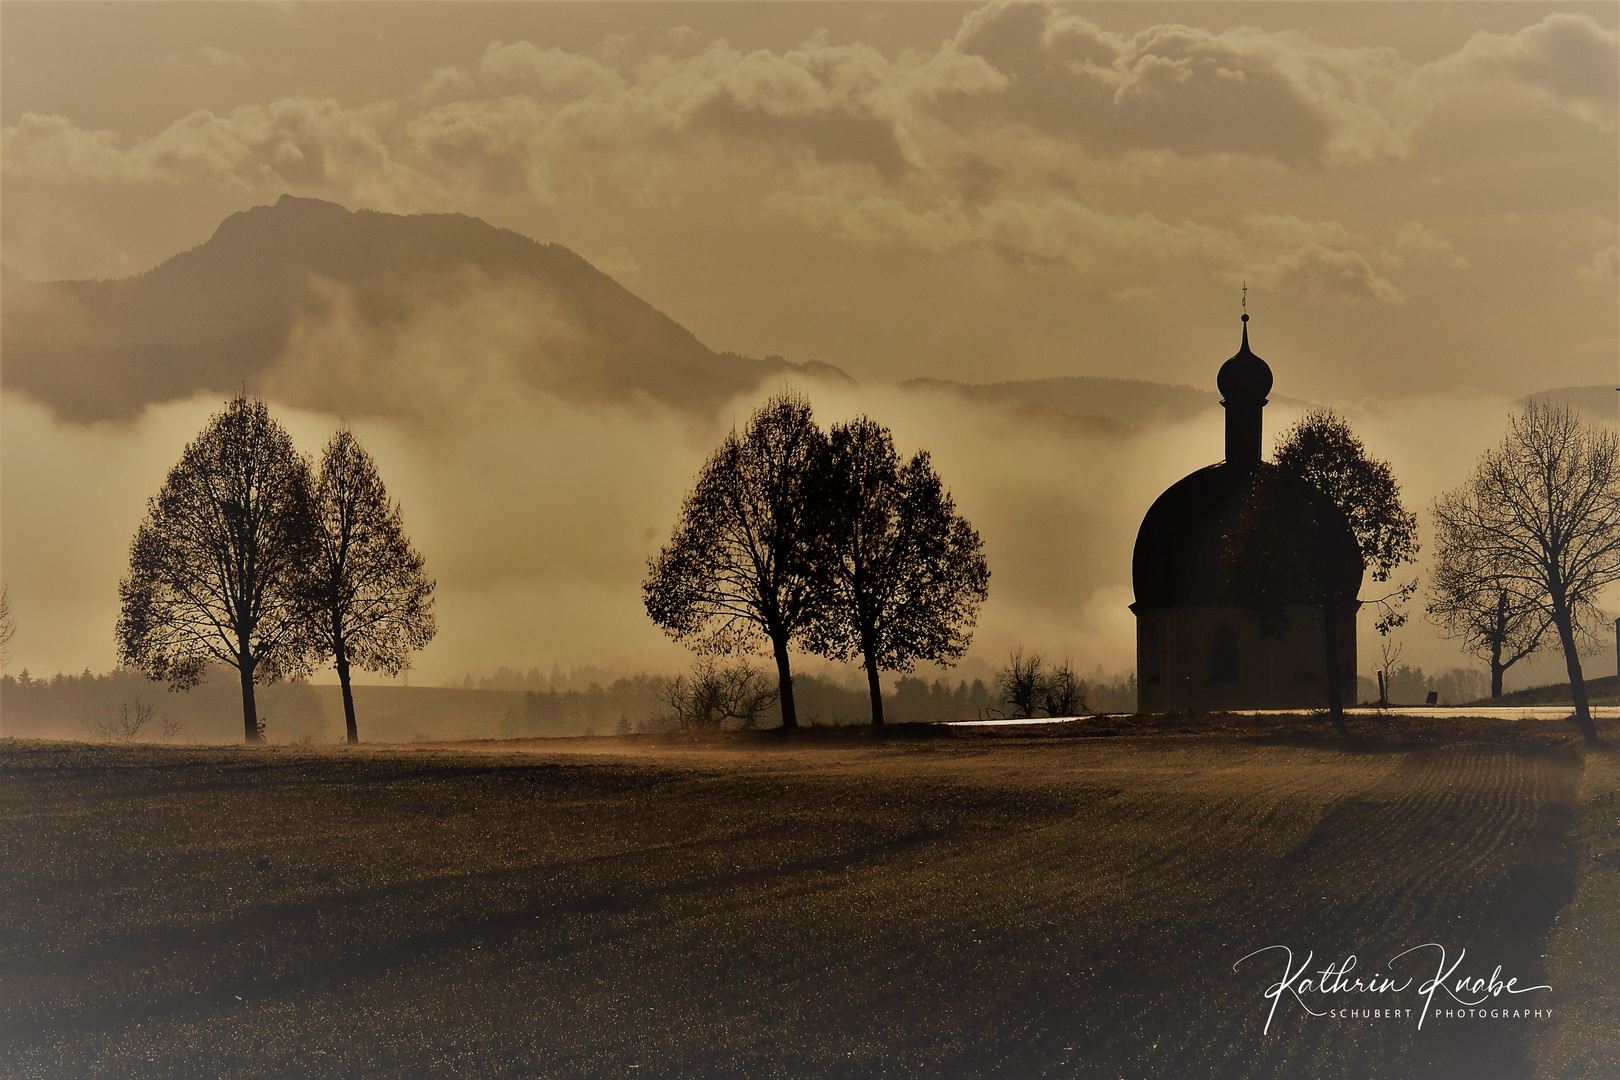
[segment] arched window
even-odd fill
[[[1238,648],[1236,631],[1229,623],[1216,623],[1209,628],[1208,637],[1210,667],[1209,682],[1239,682]]]

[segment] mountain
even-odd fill
[[[230,215],[206,243],[129,279],[35,283],[6,267],[0,289],[0,351],[4,384],[48,404],[61,416],[80,421],[131,417],[147,404],[187,397],[199,391],[259,390],[271,379],[299,329],[330,315],[337,304],[382,338],[410,332],[412,314],[431,304],[454,306],[480,290],[495,292],[545,330],[505,341],[523,380],[569,397],[624,399],[638,392],[677,407],[707,410],[783,371],[848,378],[830,365],[754,359],[712,351],[685,329],[564,246],[542,243],[461,214],[394,215],[283,195],[277,203]],[[365,379],[389,378],[387,370],[371,369]],[[434,361],[452,365],[464,359],[451,354]]]

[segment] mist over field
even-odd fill
[[[369,321],[339,292],[326,312],[300,320],[263,390],[302,452],[315,455],[338,424],[348,423],[374,455],[437,584],[438,639],[413,661],[412,681],[425,685],[508,667],[597,666],[616,672],[674,672],[688,660],[645,616],[639,591],[646,560],[667,539],[690,481],[724,432],[784,384],[806,391],[823,426],[865,413],[890,426],[903,453],[927,448],[964,514],[980,530],[993,577],[970,656],[994,668],[1017,645],[1118,674],[1135,666],[1129,556],[1143,512],[1165,486],[1221,456],[1221,410],[1209,407],[1187,418],[1130,425],[1046,409],[979,401],[940,387],[898,387],[784,376],[709,412],[678,408],[638,393],[610,401],[577,375],[565,386],[538,385],[523,373],[558,356],[558,328],[509,289],[472,286],[451,303],[438,295],[417,297],[402,320],[384,325]],[[222,403],[214,393],[148,407],[130,422],[65,422],[21,395],[7,391],[3,401],[4,551],[20,630],[14,671],[28,666],[35,674],[111,667],[117,585],[136,524],[182,447]],[[1414,510],[1463,478],[1479,452],[1498,441],[1514,402],[1481,391],[1337,403],[1376,454],[1390,459]],[[1417,617],[1401,635],[1407,661],[1434,671],[1467,662]],[[1289,359],[1266,349],[1263,324],[1255,324],[1254,345],[1277,372],[1277,396],[1289,390]],[[1267,410],[1267,446],[1302,408],[1275,404]],[[1236,342],[1216,338],[1209,347],[1209,380]],[[1363,659],[1376,647],[1364,633]]]

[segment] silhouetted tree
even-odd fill
[[[873,725],[884,723],[880,672],[912,670],[917,659],[948,663],[960,657],[969,645],[979,605],[986,599],[989,574],[978,533],[956,511],[925,450],[902,463],[887,428],[865,417],[833,427],[829,435],[830,479],[826,489],[832,512],[826,568],[835,599],[810,631],[808,647],[839,661],[862,656],[868,679]]]
[[[778,691],[770,686],[766,675],[745,661],[724,665],[707,656],[698,659],[690,676],[682,675],[666,685],[661,699],[671,708],[671,718],[679,729],[719,729],[726,719],[737,719],[747,728],[754,728],[762,716],[778,699]]]
[[[1074,716],[1086,710],[1089,684],[1078,676],[1069,661],[1066,660],[1046,676],[1044,688],[1044,705],[1049,717],[1063,717]]]
[[[1025,657],[1021,647],[1010,653],[1008,664],[997,676],[997,683],[1002,702],[1012,708],[1012,718],[1031,718],[1046,696],[1047,676],[1043,670],[1044,660],[1038,653]]]
[[[12,657],[12,644],[16,629],[9,602],[9,585],[2,585],[0,589],[0,670],[8,665]]]
[[[1336,729],[1345,732],[1343,677],[1339,659],[1340,620],[1367,602],[1382,608],[1375,627],[1383,635],[1406,622],[1401,605],[1416,589],[1415,580],[1366,601],[1357,596],[1364,571],[1370,569],[1373,582],[1388,582],[1398,566],[1416,561],[1416,517],[1402,506],[1399,487],[1387,462],[1369,457],[1348,424],[1330,409],[1317,409],[1304,416],[1279,439],[1275,453],[1276,468],[1259,471],[1241,519],[1227,543],[1233,601],[1253,613],[1268,633],[1281,634],[1289,624],[1288,605],[1301,602],[1321,612],[1330,716]],[[1353,540],[1342,539],[1345,521]]]
[[[1467,499],[1467,485],[1446,494],[1435,505],[1436,542],[1426,613],[1447,637],[1461,639],[1465,649],[1490,665],[1490,697],[1501,698],[1505,671],[1540,648],[1552,623],[1545,604],[1510,589],[1497,555],[1483,549],[1467,536],[1462,501]]]
[[[1589,429],[1569,407],[1531,403],[1511,423],[1501,446],[1484,454],[1469,480],[1434,504],[1438,528],[1454,542],[1453,554],[1495,574],[1494,586],[1541,606],[1556,632],[1563,650],[1575,706],[1575,721],[1589,743],[1597,739],[1579,659],[1579,645],[1595,640],[1594,627],[1603,622],[1596,605],[1604,588],[1620,579],[1620,442],[1614,432]]]
[[[178,690],[194,687],[214,660],[237,669],[240,678],[245,742],[262,741],[254,696],[254,684],[309,671],[311,643],[298,601],[297,581],[317,556],[311,517],[311,480],[308,462],[294,451],[290,438],[261,401],[236,398],[186,448],[153,499],[132,543],[129,574],[120,583],[121,612],[116,629],[119,660]]]
[[[701,654],[727,655],[751,649],[762,636],[769,641],[776,664],[784,729],[797,728],[788,646],[801,640],[830,603],[830,587],[825,568],[828,519],[826,437],[814,422],[809,401],[791,390],[770,398],[754,413],[742,435],[731,431],[705,464],[684,504],[671,541],[651,560],[643,591],[648,616],[675,639],[689,643]]]
[[[424,561],[404,534],[401,508],[390,500],[372,458],[348,430],[332,436],[324,451],[314,491],[314,521],[319,553],[304,584],[310,633],[323,657],[331,657],[341,683],[348,742],[359,742],[350,678],[351,665],[394,676],[404,669],[411,651],[423,649],[436,633],[431,601],[435,583],[424,573]]]

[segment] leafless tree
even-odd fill
[[[1436,527],[1435,559],[1430,574],[1427,615],[1448,637],[1462,640],[1465,650],[1487,661],[1490,668],[1490,697],[1501,698],[1505,671],[1542,647],[1551,624],[1547,606],[1508,587],[1501,566],[1490,563],[1491,553],[1477,550],[1459,530],[1460,508],[1456,501],[1465,497],[1462,487],[1437,500],[1433,511]]]
[[[129,574],[120,582],[121,611],[116,628],[119,661],[179,690],[196,685],[212,661],[236,668],[241,684],[245,742],[263,741],[254,695],[255,684],[309,671],[311,642],[298,602],[298,579],[317,556],[311,519],[310,469],[262,401],[236,398],[185,449],[149,507],[131,545]]]
[[[15,633],[15,625],[10,606],[8,585],[2,585],[0,589],[0,671],[12,660],[12,644]]]
[[[1077,675],[1069,661],[1065,660],[1045,678],[1043,696],[1047,715],[1053,717],[1069,717],[1087,711],[1087,698],[1090,688],[1088,683]]]
[[[1465,483],[1436,502],[1434,509],[1438,529],[1452,540],[1454,554],[1494,573],[1496,586],[1543,609],[1562,646],[1575,707],[1574,719],[1588,743],[1598,740],[1580,664],[1581,647],[1596,643],[1596,628],[1606,624],[1597,606],[1603,590],[1620,578],[1620,441],[1613,432],[1592,430],[1568,407],[1531,402],[1511,423],[1501,446],[1486,453]]]
[[[331,438],[324,451],[314,490],[314,522],[319,554],[306,581],[305,598],[310,632],[324,657],[331,658],[341,683],[348,743],[359,742],[350,678],[351,665],[395,676],[407,667],[409,654],[426,646],[436,633],[431,601],[435,583],[425,574],[423,557],[411,546],[404,532],[401,507],[392,502],[370,456],[350,432],[341,430]]]
[[[649,617],[675,639],[692,644],[700,654],[727,655],[752,651],[762,638],[769,642],[776,665],[784,729],[797,728],[788,646],[799,643],[830,602],[830,587],[824,567],[828,528],[827,440],[813,419],[808,399],[789,390],[768,399],[753,415],[743,433],[731,432],[707,461],[685,501],[671,540],[649,563],[649,575],[642,588]]]
[[[883,724],[881,671],[912,671],[916,660],[951,662],[963,655],[970,643],[979,605],[986,599],[989,574],[978,533],[960,516],[924,450],[901,462],[888,429],[864,416],[846,424],[834,425],[829,435],[830,469],[827,497],[831,500],[830,547],[825,571],[833,588],[833,602],[811,629],[807,643],[811,650],[841,661],[861,655],[867,674],[873,724]]]
[[[1386,635],[1380,641],[1379,665],[1375,671],[1379,692],[1377,707],[1381,709],[1386,708],[1390,705],[1390,684],[1398,662],[1403,652],[1403,646]]]
[[[1047,690],[1047,676],[1043,668],[1045,660],[1038,654],[1025,655],[1021,647],[1012,651],[1007,666],[996,676],[1003,703],[1011,707],[1013,718],[1029,718],[1034,716],[1038,707],[1044,702]]]
[[[698,658],[690,677],[682,675],[666,685],[662,700],[670,707],[674,724],[682,730],[720,728],[727,719],[739,720],[746,729],[755,727],[768,709],[778,700],[778,693],[763,673],[745,661],[721,665],[712,655]]]

